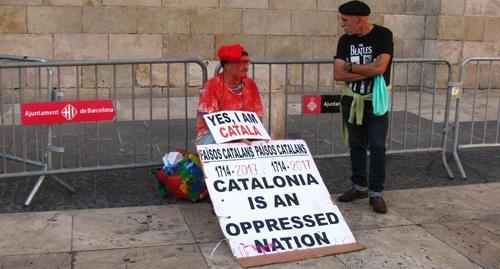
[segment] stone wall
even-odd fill
[[[126,0],[0,0],[0,53],[35,56],[50,59],[66,60],[75,59],[102,59],[160,57],[194,57],[206,60],[214,60],[216,49],[220,44],[239,42],[245,46],[253,58],[264,59],[331,58],[335,54],[337,39],[343,33],[338,23],[337,7],[344,0],[144,0],[140,1]],[[443,58],[450,60],[455,66],[466,56],[500,56],[500,0],[371,0],[366,2],[372,7],[372,22],[389,27],[395,34],[395,57],[404,58],[414,57]],[[419,71],[412,67],[410,83],[417,83],[420,79]],[[445,71],[439,67],[436,72],[440,78]],[[396,80],[403,79],[396,71]],[[500,84],[498,75],[493,83]]]
[[[496,57],[500,56],[500,1],[496,0],[441,0],[439,9],[432,9],[433,11],[426,16],[424,50],[423,56],[427,58],[444,58],[450,61],[454,65],[453,70],[453,74],[454,80],[457,80],[459,71],[458,65],[465,57],[482,56],[489,56]],[[478,74],[480,87],[487,87],[489,70],[482,65]],[[466,87],[473,87],[475,74],[475,66],[469,65],[466,69]],[[446,82],[443,80],[446,72],[445,68],[438,68],[436,73],[438,85],[442,85]],[[500,88],[500,77],[492,75],[491,87]],[[497,62],[492,65],[491,71],[496,74],[500,74],[500,63]]]

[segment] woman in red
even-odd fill
[[[240,44],[233,45],[223,45],[218,50],[218,56],[224,71],[220,73],[206,83],[200,94],[198,108],[197,127],[197,133],[196,144],[215,144],[215,141],[208,128],[204,120],[203,115],[225,110],[236,110],[254,112],[258,115],[261,120],[263,116],[262,104],[258,89],[254,81],[246,76],[247,74],[250,60],[248,54]]]

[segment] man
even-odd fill
[[[208,128],[203,117],[206,114],[226,110],[235,110],[255,112],[262,121],[263,111],[260,95],[257,87],[254,81],[247,77],[248,68],[250,60],[248,54],[240,44],[234,45],[223,45],[218,50],[218,55],[223,71],[207,82],[201,92],[199,99],[197,125],[197,136],[196,140],[197,144],[215,144],[215,141]]]
[[[393,52],[393,41],[392,32],[387,28],[369,23],[368,18],[371,9],[364,3],[360,1],[350,1],[339,6],[340,22],[345,34],[339,39],[334,69],[334,76],[335,80],[346,82],[341,102],[343,124],[347,130],[348,140],[352,170],[352,177],[353,187],[338,198],[339,202],[350,202],[355,200],[369,197],[369,203],[375,212],[384,214],[388,210],[382,195],[385,178],[385,143],[388,126],[388,120],[387,113],[380,116],[374,116],[371,98],[375,75],[383,75],[387,86],[390,80],[390,69]],[[370,149],[369,185],[366,178],[367,147]]]

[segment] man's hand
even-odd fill
[[[384,53],[375,58],[374,62],[367,64],[352,64],[340,59],[335,59],[334,72],[334,79],[338,81],[356,81],[361,80],[378,75],[382,75],[386,70],[391,59],[391,55]],[[350,69],[350,72],[347,70]]]
[[[352,63],[348,62],[345,62],[344,65],[344,70],[346,70],[348,72],[352,72]]]
[[[372,77],[378,75],[382,75],[386,70],[390,61],[391,57],[392,56],[386,53],[383,53],[376,57],[374,61],[372,63],[366,64],[352,64],[351,68],[351,72],[354,73],[363,75],[368,77]]]
[[[345,61],[340,59],[336,59],[335,61],[334,68],[334,79],[338,81],[355,81],[362,80],[367,78],[369,77],[363,75],[350,72],[347,71],[346,68],[349,63]]]

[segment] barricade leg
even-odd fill
[[[47,160],[46,158],[47,163],[43,166],[43,170],[52,169],[52,153],[57,147],[52,146],[52,138],[53,126],[50,124],[48,127],[48,133],[46,154]],[[32,200],[38,191],[44,180],[46,176],[42,175],[38,179],[30,193],[25,201],[24,205],[27,206],[31,205]],[[77,191],[73,187],[68,184],[56,175],[47,176],[62,186],[69,190],[70,192],[74,193]],[[54,95],[53,93],[51,98],[54,102]],[[51,83],[50,80],[49,78],[49,83]]]
[[[24,203],[25,206],[30,206],[31,203],[34,197],[38,191],[44,180],[46,176],[44,175],[43,175],[39,177],[34,186],[30,192]],[[76,191],[74,188],[57,176],[55,175],[54,175],[47,176],[52,179],[64,187],[72,193],[75,193]]]
[[[451,84],[449,80],[447,91],[445,107],[445,111],[443,127],[441,157],[441,161],[444,168],[450,179],[454,179],[454,176],[450,168],[446,157],[447,141],[449,129],[449,118],[451,99]],[[451,74],[450,77],[451,79]]]
[[[39,177],[33,188],[30,192],[30,193],[26,199],[24,203],[25,206],[29,206],[30,205],[32,200],[38,191],[45,178],[45,175],[43,175]]]
[[[463,168],[458,152],[458,136],[460,120],[459,118],[460,112],[460,98],[457,98],[456,105],[455,130],[454,128],[455,135],[454,139],[453,152],[453,157],[456,165],[462,178],[466,180],[467,176]]]

